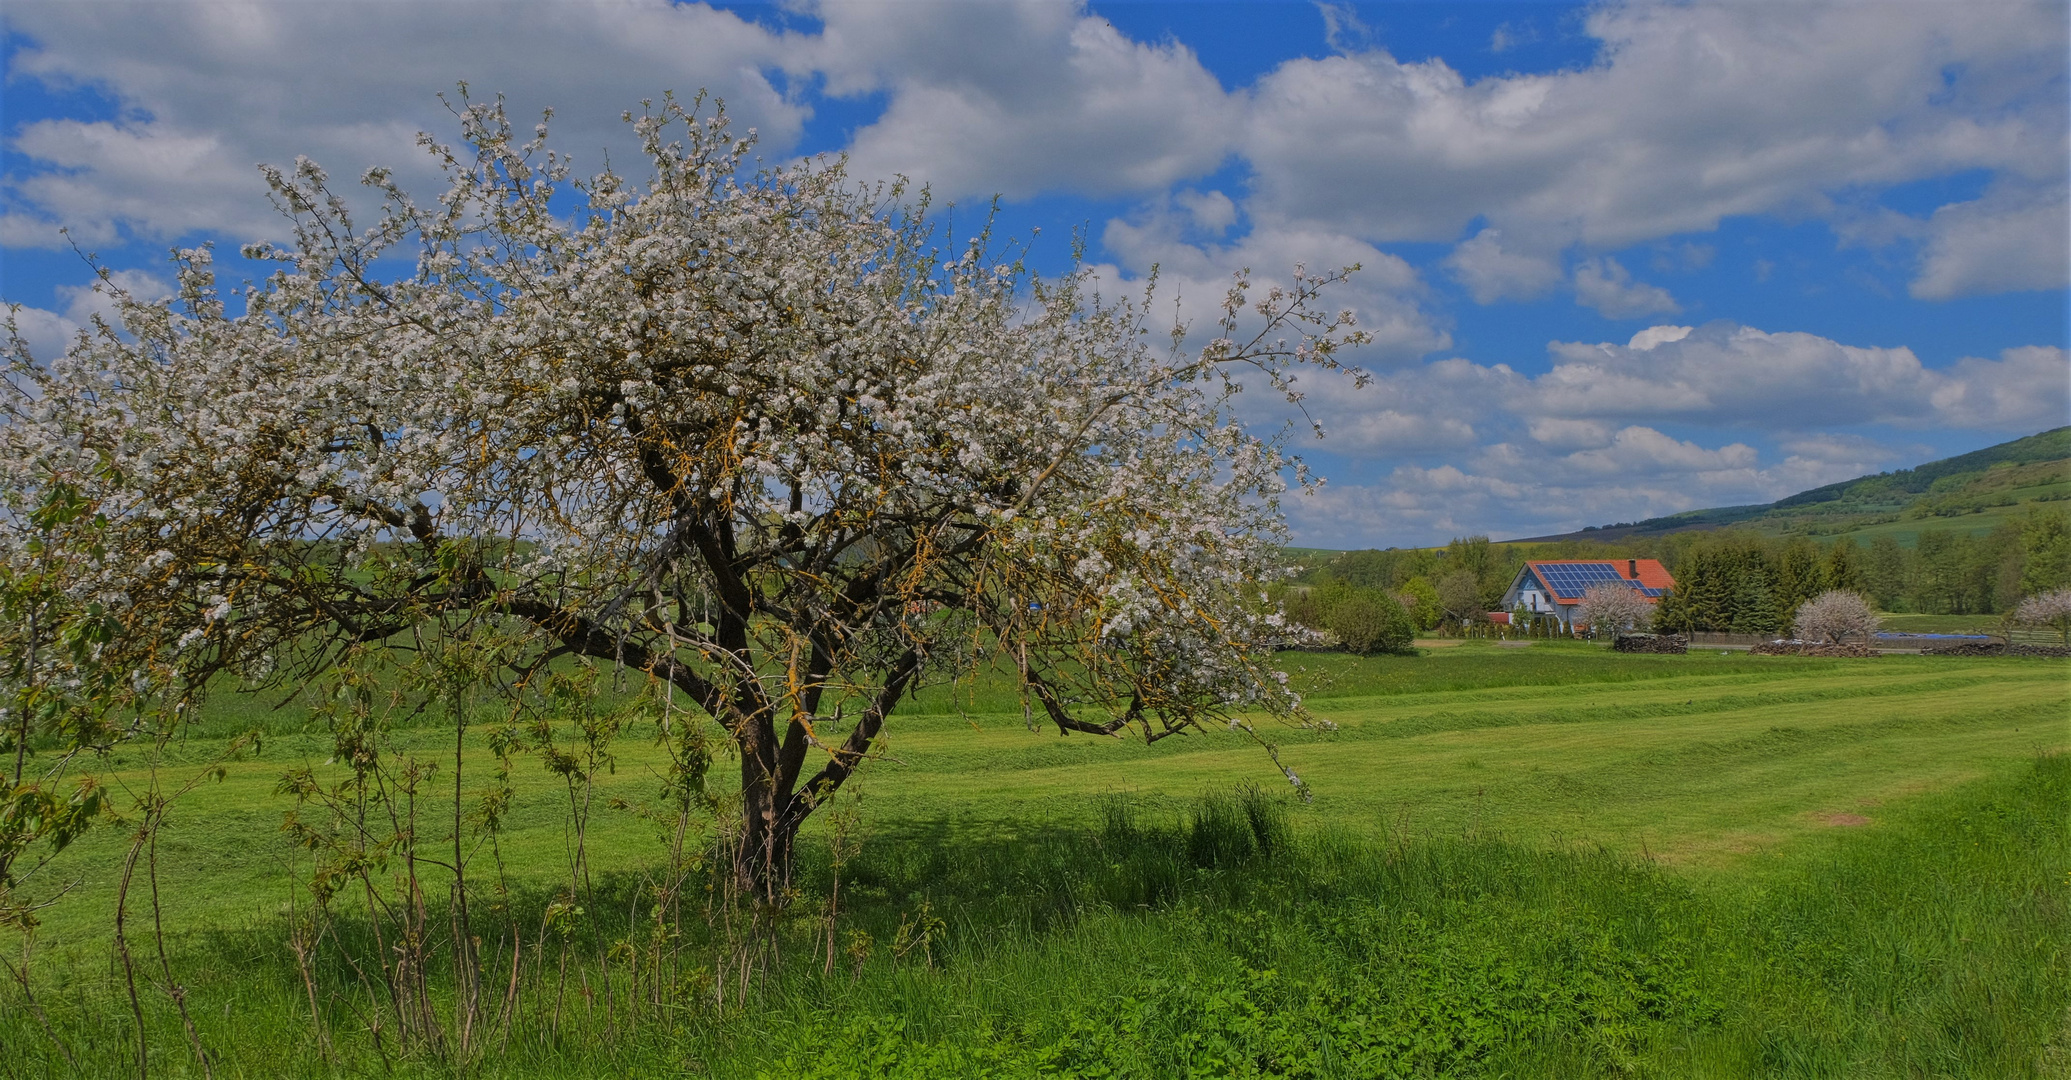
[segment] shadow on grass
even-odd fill
[[[637,876],[603,881],[564,938],[579,959],[556,1004],[542,985],[527,990],[532,1009],[565,1012],[566,1023],[525,1027],[466,1071],[483,1076],[679,1075],[821,1077],[1967,1076],[2044,1077],[2063,1064],[2071,996],[2071,760],[2042,756],[2021,775],[1935,796],[1821,849],[1789,872],[1741,892],[1699,891],[1663,869],[1594,849],[1540,850],[1475,836],[1406,837],[1380,845],[1288,829],[1286,803],[1249,788],[1170,805],[1113,797],[1082,827],[986,839],[943,820],[877,832],[843,868],[831,972],[825,915],[835,865],[824,842],[802,852],[796,900],[767,940],[780,957],[728,1008],[702,1004],[726,943],[693,925],[669,1009],[609,1004],[629,972],[599,963],[653,924]],[[319,1045],[281,926],[187,936],[175,964],[220,1075],[453,1075],[452,1064],[429,1057],[389,1059],[355,1026],[368,1008],[342,993],[326,1000],[331,1045]],[[42,1004],[79,1068],[72,1070],[21,1008],[0,1009],[0,1032],[29,1076],[134,1073],[133,1038],[103,970],[49,976]],[[554,894],[532,891],[478,904],[482,940],[535,939]],[[173,1073],[186,1064],[177,1018],[159,996],[149,1011],[148,1040]],[[372,955],[364,929],[341,925],[346,951]],[[319,978],[350,987],[351,969],[333,956]],[[450,975],[435,989],[449,1009]]]

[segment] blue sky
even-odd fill
[[[1154,264],[1184,306],[1216,295],[1233,269],[1269,279],[1296,264],[1365,266],[1341,295],[1378,338],[1358,359],[1377,376],[1367,389],[1316,376],[1309,404],[1329,436],[1294,441],[1330,483],[1288,507],[1298,541],[1336,547],[1424,544],[1474,532],[1514,537],[1780,496],[1822,483],[1976,448],[2071,420],[2066,9],[2060,4],[1042,3],[924,2],[673,5],[657,0],[544,3],[141,3],[17,0],[6,9],[4,159],[0,164],[0,290],[38,351],[60,348],[72,327],[106,305],[59,226],[142,293],[164,289],[166,248],[212,238],[222,251],[280,231],[253,166],[308,154],[344,178],[378,162],[430,183],[414,133],[455,134],[435,96],[465,78],[478,93],[505,92],[519,114],[555,107],[555,143],[591,167],[630,148],[617,113],[665,90],[717,93],[770,157],[846,151],[858,177],[910,175],[955,206],[961,232],[996,194],[1002,234],[1029,238],[1038,267],[1061,269],[1077,228],[1105,278],[1138,283]],[[1285,419],[1260,401],[1259,424]]]

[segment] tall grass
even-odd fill
[[[1647,863],[1592,849],[1535,850],[1481,835],[1397,836],[1383,844],[1287,827],[1282,802],[1254,789],[1210,793],[1170,810],[1113,797],[1085,827],[989,838],[938,820],[867,835],[856,852],[821,842],[804,852],[800,895],[768,933],[775,956],[740,999],[718,1007],[694,964],[666,1010],[610,1000],[596,960],[652,922],[631,876],[599,882],[593,907],[562,936],[576,965],[564,980],[530,982],[508,1036],[464,1071],[479,1076],[939,1077],[1509,1076],[2045,1077],[2071,1065],[2071,824],[2071,759],[2044,755],[2020,774],[1922,798],[1869,829],[1843,833],[1751,884],[1695,884]],[[350,993],[324,998],[314,1018],[282,920],[175,936],[173,966],[216,1076],[454,1076],[455,1065],[375,1043]],[[16,985],[0,1010],[0,1068],[17,1077],[135,1075],[127,1000],[102,963],[38,968],[34,1008]],[[145,1033],[156,1075],[201,1075],[167,994],[148,997]],[[554,896],[516,891],[481,902],[475,926],[485,942],[509,929],[532,941]],[[351,986],[338,951],[322,984]],[[450,972],[433,971],[433,996],[453,994]]]

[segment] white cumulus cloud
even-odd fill
[[[108,119],[34,119],[16,130],[0,244],[54,247],[59,223],[90,245],[214,230],[245,237],[277,229],[251,166],[309,154],[343,178],[380,163],[422,180],[430,167],[412,143],[418,129],[452,130],[434,96],[464,79],[483,93],[510,92],[517,117],[556,106],[559,144],[586,169],[632,149],[615,116],[645,96],[710,89],[778,158],[793,151],[820,101],[883,102],[848,138],[858,176],[910,175],[946,198],[1169,195],[1238,157],[1250,168],[1243,204],[1202,212],[1372,245],[1415,240],[1458,244],[1444,266],[1481,303],[1541,296],[1557,284],[1564,253],[1579,249],[1578,299],[1618,317],[1675,310],[1665,291],[1626,279],[1603,255],[1633,245],[1711,229],[1731,215],[1825,216],[1850,237],[1863,230],[1862,198],[1894,184],[1980,169],[1995,177],[1991,195],[1885,228],[1925,239],[1913,292],[1922,299],[2061,286],[2066,279],[2065,192],[2071,141],[2063,92],[2066,8],[2054,3],[1756,5],[1629,0],[1590,7],[1580,29],[1599,43],[1594,62],[1565,70],[1468,78],[1440,59],[1404,60],[1377,46],[1350,11],[1324,6],[1333,55],[1284,61],[1247,87],[1226,88],[1182,40],[1134,41],[1078,0],[798,0],[762,19],[669,0],[582,0],[512,9],[472,4],[15,2],[5,17],[18,42],[8,77],[100,91],[120,105]]]
[[[1727,215],[1823,211],[1834,192],[1981,167],[2039,179],[2064,175],[2067,141],[2061,87],[2066,10],[2055,4],[1669,4],[1609,3],[1592,9],[1585,26],[1603,44],[1595,64],[1561,72],[1467,78],[1441,60],[1406,61],[1382,51],[1287,62],[1258,82],[1245,152],[1258,171],[1258,201],[1283,215],[1340,223],[1373,240],[1450,241],[1479,216],[1521,253],[1545,255],[1577,242],[1604,250],[1714,227]]]
[[[2062,185],[2024,192],[2004,186],[1980,199],[1940,207],[1927,223],[1928,241],[1922,254],[1920,272],[1909,288],[1913,296],[1925,299],[1946,299],[1959,296],[2039,289],[2062,289],[2071,284],[2071,195]]]
[[[2009,350],[1998,361],[1970,357],[1947,369],[1928,369],[1909,348],[1852,346],[1806,332],[1767,332],[1721,320],[1663,341],[1664,329],[1640,332],[1630,344],[1553,343],[1554,368],[1533,380],[1525,408],[1542,415],[1599,418],[1667,419],[1774,430],[1810,430],[1860,424],[1938,425],[1988,431],[2030,431],[2060,422],[2071,409],[2063,350],[2049,346]]]
[[[832,94],[887,93],[890,99],[881,117],[856,132],[849,153],[860,176],[906,174],[950,198],[1005,196],[1018,199],[1057,189],[1100,195],[1147,193],[1214,170],[1233,152],[1242,123],[1242,107],[1182,42],[1138,43],[1076,4],[1026,2],[970,3],[953,0],[902,0],[876,3],[825,3],[812,8],[824,21],[824,33],[801,57],[825,71]]]
[[[155,242],[205,228],[248,238],[280,231],[254,166],[309,156],[345,179],[374,164],[396,167],[405,179],[430,176],[430,160],[414,143],[419,129],[450,137],[455,125],[436,99],[464,79],[482,94],[510,93],[514,118],[524,124],[549,105],[558,110],[555,144],[577,156],[580,173],[601,168],[608,147],[620,158],[638,149],[616,117],[670,89],[687,96],[706,88],[723,99],[741,126],[760,129],[767,151],[784,152],[794,143],[810,110],[777,89],[764,72],[783,68],[797,43],[728,12],[662,0],[581,0],[513,8],[467,3],[274,3],[234,0],[201,4],[20,1],[7,6],[6,28],[24,42],[9,59],[10,79],[34,78],[57,88],[94,88],[121,103],[118,117],[90,122],[62,119],[32,120],[16,134],[15,150],[33,165],[6,178],[14,206],[1,237],[11,244],[51,245],[60,222],[93,243],[104,243],[122,229]]]
[[[1628,270],[1614,258],[1604,257],[1586,260],[1577,266],[1574,273],[1574,284],[1578,302],[1610,318],[1621,319],[1681,311],[1680,306],[1667,290],[1633,280]]]
[[[1502,248],[1500,230],[1486,227],[1470,239],[1459,244],[1443,262],[1448,272],[1466,288],[1477,303],[1485,305],[1509,298],[1531,299],[1544,294],[1560,282],[1563,273],[1551,258],[1515,253]]]
[[[2071,419],[2071,352],[2059,347],[2027,346],[2003,350],[1997,360],[1967,356],[1939,378],[1931,398],[1941,424],[1982,430],[2029,431],[2059,426]]]

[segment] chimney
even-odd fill
[[[1628,560],[1628,577],[1633,580],[1637,581],[1638,576],[1636,559]]]

